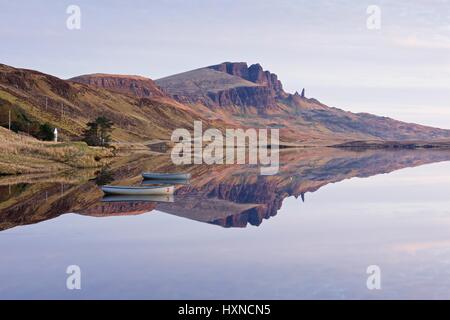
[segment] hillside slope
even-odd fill
[[[176,99],[185,103],[207,105],[213,112],[218,112],[242,125],[257,127],[272,127],[279,128],[282,136],[286,141],[297,142],[322,143],[319,141],[348,140],[437,140],[450,138],[450,130],[445,130],[414,124],[406,123],[385,117],[361,113],[357,114],[326,106],[315,99],[309,99],[297,93],[293,94],[286,93],[276,75],[265,70],[258,63],[249,67],[243,62],[233,63],[227,62],[221,64],[191,71],[157,80],[157,85],[170,94]]]
[[[12,113],[12,121],[14,126],[25,132],[36,123],[48,123],[58,128],[62,139],[79,139],[87,123],[99,116],[106,116],[114,122],[113,141],[145,141],[153,139],[169,140],[173,130],[177,128],[192,128],[194,120],[200,120],[204,119],[198,112],[165,96],[145,98],[117,92],[89,85],[59,79],[36,71],[13,68],[5,65],[0,65],[0,125],[7,126],[9,109]]]
[[[262,84],[255,83],[243,78],[231,75],[225,72],[218,71],[211,68],[202,68],[156,80],[156,84],[178,101],[189,104],[201,104],[206,106],[215,111],[226,110],[233,113],[258,114],[270,106],[275,107],[276,103],[270,88]]]
[[[58,129],[63,140],[79,140],[87,123],[99,116],[106,116],[114,122],[113,140],[119,142],[143,142],[156,139],[169,140],[173,131],[178,128],[192,129],[194,121],[203,121],[205,129],[213,127],[220,129],[237,127],[248,128],[279,128],[282,142],[297,145],[332,145],[354,141],[399,140],[431,141],[450,139],[450,131],[402,122],[369,114],[357,114],[326,106],[315,99],[308,99],[303,95],[286,93],[276,75],[263,69],[259,64],[248,67],[246,63],[224,63],[164,78],[154,82],[150,79],[136,76],[98,74],[81,76],[66,81],[36,71],[19,69],[0,64],[0,125],[7,126],[9,110],[12,112],[12,127],[19,131],[30,132],[38,124],[48,123]]]

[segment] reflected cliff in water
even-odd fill
[[[77,213],[83,215],[98,217],[107,217],[121,215],[137,215],[152,212],[162,212],[197,221],[227,227],[245,227],[249,225],[258,226],[265,220],[275,216],[287,197],[301,197],[304,201],[308,201],[308,193],[313,192],[328,184],[355,177],[368,177],[410,167],[450,160],[450,150],[373,150],[359,151],[328,148],[310,148],[299,150],[285,150],[280,152],[280,172],[274,176],[260,176],[259,168],[255,166],[233,165],[209,166],[203,165],[179,167],[172,166],[168,155],[138,155],[119,159],[108,168],[71,172],[56,176],[42,176],[38,175],[0,178],[0,231],[23,225],[33,224],[55,218],[66,213]],[[145,171],[160,171],[164,172],[189,171],[193,177],[189,184],[178,185],[174,197],[150,198],[129,198],[113,197],[105,198],[99,186],[113,181],[114,184],[136,185],[142,182],[141,173]]]

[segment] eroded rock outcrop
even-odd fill
[[[268,87],[271,91],[274,96],[280,96],[284,94],[283,88],[282,84],[277,75],[272,73],[268,71],[264,71],[260,64],[254,64],[248,67],[247,63],[243,62],[231,63],[233,62],[227,62],[217,65],[211,66],[208,68],[222,72],[225,72],[231,75],[239,77],[251,82]]]
[[[236,106],[242,109],[239,111],[247,112],[249,109],[254,108],[256,113],[263,114],[269,109],[276,106],[276,102],[269,88],[261,86],[257,86],[255,87],[237,87],[232,89],[208,93],[208,97],[216,104],[222,107],[229,107]]]
[[[156,97],[161,97],[165,95],[158,87],[153,80],[144,77],[127,75],[96,74],[89,75],[85,75],[69,79],[72,81],[89,85],[99,88],[101,88],[117,92],[131,95],[143,98]]]
[[[280,90],[281,84],[277,85],[276,76],[264,72],[261,74],[257,73],[258,68],[248,68],[246,63],[227,63],[220,65],[198,69],[157,80],[157,84],[166,92],[180,102],[188,104],[202,104],[212,109],[225,109],[234,113],[242,113],[265,114],[269,110],[277,107],[276,98],[277,95],[276,90]],[[272,88],[268,83],[276,83]]]

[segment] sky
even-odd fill
[[[0,0],[0,63],[37,70],[66,79],[77,75],[93,73],[136,74],[156,79],[173,74],[227,61],[259,63],[266,69],[277,74],[289,93],[306,88],[306,95],[318,99],[327,105],[355,112],[367,112],[403,120],[450,129],[450,0],[398,0],[394,1],[368,0],[317,0],[313,1],[293,0],[193,0],[189,1],[173,0],[99,0],[95,1],[73,0],[25,0],[12,1]],[[66,11],[71,4],[81,9],[81,29],[67,29],[66,22],[70,15]],[[367,21],[372,15],[366,11],[371,4],[380,8],[380,29],[367,28]]]

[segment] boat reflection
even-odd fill
[[[157,185],[155,186],[162,185],[162,186],[169,185],[188,185],[190,184],[190,180],[181,179],[173,180],[169,180],[159,179],[157,180],[146,180],[142,181],[141,185],[145,186],[150,185]]]
[[[172,203],[175,201],[173,195],[107,195],[109,196],[104,196],[101,201],[104,202],[157,202]]]
[[[398,150],[394,151],[378,150],[357,151],[328,148],[311,148],[306,150],[287,150],[280,154],[280,173],[273,176],[260,176],[258,166],[238,165],[209,166],[205,165],[183,166],[178,170],[191,173],[193,178],[188,182],[184,180],[176,181],[170,180],[171,185],[176,185],[175,197],[159,196],[112,196],[105,197],[97,183],[114,179],[114,184],[129,185],[137,185],[143,183],[141,174],[146,171],[173,172],[174,167],[166,155],[146,157],[140,155],[133,158],[120,159],[106,170],[70,173],[64,176],[48,177],[37,176],[29,177],[23,176],[16,178],[0,177],[0,231],[23,225],[32,224],[55,218],[66,213],[75,213],[98,217],[141,214],[156,211],[224,227],[245,227],[249,225],[258,226],[264,221],[276,215],[285,199],[292,196],[304,200],[306,193],[315,191],[328,184],[355,177],[368,177],[401,169],[431,163],[450,160],[450,150]],[[144,182],[145,185],[166,185],[170,181],[159,180]]]

